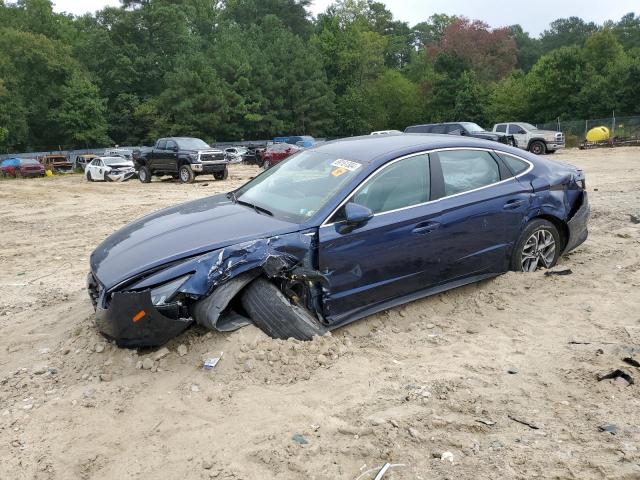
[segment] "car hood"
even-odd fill
[[[251,208],[233,203],[223,195],[217,195],[171,207],[146,216],[126,226],[103,241],[91,255],[90,264],[93,274],[107,290],[164,265],[231,245],[259,238],[266,238],[298,231],[300,226],[258,213]]]

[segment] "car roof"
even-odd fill
[[[318,151],[349,160],[355,160],[365,164],[383,162],[389,159],[422,151],[442,148],[469,147],[496,149],[515,153],[519,150],[510,148],[503,144],[487,140],[478,139],[473,137],[442,134],[404,133],[393,135],[367,135],[330,141],[311,148],[310,150]]]

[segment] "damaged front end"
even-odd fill
[[[207,328],[222,331],[231,331],[251,323],[234,301],[241,290],[258,277],[263,276],[273,279],[293,302],[320,314],[321,274],[314,270],[316,231],[293,233],[265,239],[258,239],[226,247],[155,270],[107,291],[101,288],[99,280],[90,272],[88,280],[88,289],[96,310],[96,325],[103,334],[123,347],[146,347],[162,345],[195,322]]]

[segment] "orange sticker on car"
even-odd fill
[[[343,167],[339,167],[335,169],[331,172],[331,174],[332,176],[337,177],[342,175],[348,172],[349,170]]]

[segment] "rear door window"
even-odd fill
[[[446,130],[446,126],[444,125],[434,125],[431,129],[430,133],[439,134],[444,134]]]
[[[487,186],[500,181],[500,172],[498,164],[489,152],[480,150],[453,150],[438,152],[444,183],[444,195],[448,196],[466,192]]]
[[[514,176],[522,173],[529,168],[529,164],[523,160],[520,159],[512,155],[500,152],[496,152],[499,156],[506,164]]]

